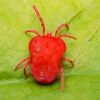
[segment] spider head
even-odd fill
[[[47,31],[47,36],[50,37],[52,37],[52,32],[50,30],[48,33]]]

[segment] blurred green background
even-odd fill
[[[0,100],[11,100],[9,99],[16,100],[60,100],[100,100],[100,29],[100,0],[0,0]],[[24,78],[23,72],[22,68],[15,72],[13,70],[17,63],[22,59],[28,56],[29,54],[28,48],[28,44],[30,40],[33,36],[33,34],[28,35],[24,34],[24,30],[32,28],[33,28],[37,29],[41,34],[42,30],[39,21],[32,8],[33,3],[34,4],[38,7],[38,8],[44,20],[46,26],[46,30],[49,31],[55,32],[55,30],[60,23],[64,22],[68,22],[75,16],[76,16],[71,22],[69,25],[70,29],[69,33],[74,36],[78,39],[77,41],[66,38],[64,38],[64,40],[68,47],[68,52],[64,55],[71,58],[74,60],[75,66],[72,70],[69,64],[67,63],[63,63],[65,74],[65,88],[64,92],[60,92],[60,78],[53,84],[45,86],[40,85],[38,84],[33,80],[32,79],[28,68],[27,73],[28,71],[29,77],[26,81]],[[66,32],[68,31],[63,30]]]

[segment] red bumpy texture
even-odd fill
[[[57,36],[60,30],[64,27],[68,29],[69,29],[69,26],[65,23],[61,23],[63,24],[59,25],[55,32],[55,34],[56,35],[52,36],[52,32],[50,32],[46,33],[45,30],[45,25],[41,16],[40,15],[40,14],[35,5],[33,5],[33,8],[35,12],[38,17],[41,24],[43,33],[42,32],[43,36],[40,35],[37,31],[33,29],[27,30],[25,31],[26,33],[29,32],[35,33],[36,35],[35,37],[31,39],[29,45],[30,57],[24,59],[16,66],[15,70],[17,70],[22,63],[26,62],[26,63],[23,67],[23,69],[25,77],[27,77],[26,73],[26,69],[29,64],[31,64],[30,71],[32,75],[33,78],[37,81],[43,84],[48,84],[54,82],[58,75],[59,73],[61,76],[61,90],[65,89],[64,88],[64,71],[62,65],[62,60],[67,61],[73,65],[73,61],[69,58],[65,58],[64,55],[66,51],[66,47],[65,42],[60,38],[65,37],[71,38],[76,40],[76,38],[67,34],[64,34]]]
[[[65,44],[61,39],[52,37],[44,36],[38,36],[34,38],[30,41],[29,46],[30,54],[32,57],[31,73],[32,75],[38,82],[46,84],[53,82],[57,77],[57,76],[60,71],[60,64],[64,55],[64,54],[66,50],[66,46]]]

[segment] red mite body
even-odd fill
[[[35,5],[33,5],[33,8],[40,21],[42,28],[43,32],[43,36],[40,35],[37,31],[33,29],[25,31],[27,34],[27,32],[31,32],[36,34],[36,36],[31,39],[29,45],[30,57],[27,58],[22,60],[16,67],[15,70],[17,70],[21,64],[25,62],[26,61],[27,61],[25,65],[23,67],[25,77],[27,77],[26,72],[26,67],[30,64],[31,64],[30,71],[33,78],[40,83],[44,84],[48,84],[54,82],[58,75],[60,74],[61,76],[61,90],[65,89],[64,88],[64,71],[62,65],[62,60],[63,60],[67,61],[73,65],[73,63],[71,59],[67,58],[64,57],[64,55],[66,51],[66,46],[65,42],[60,38],[65,37],[66,37],[74,39],[76,39],[76,38],[67,34],[64,34],[57,36],[59,31],[64,27],[67,27],[65,28],[69,29],[68,25],[65,23],[62,24],[58,26],[58,27],[55,32],[55,36],[52,36],[52,32],[48,32],[46,35],[45,29],[45,25],[41,16],[40,15],[40,14]]]
[[[32,75],[38,82],[46,84],[53,82],[57,77],[57,76],[60,71],[60,65],[63,57],[66,50],[66,46],[64,42],[60,39],[52,37],[46,36],[38,36],[34,38],[30,41],[29,46],[30,54],[32,57],[31,73]]]

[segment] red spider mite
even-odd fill
[[[35,5],[33,5],[33,8],[37,16],[38,17],[42,27],[42,35],[41,35],[35,30],[34,29],[26,30],[25,33],[30,32],[35,33],[36,36],[31,39],[29,43],[29,47],[30,55],[29,57],[22,60],[15,68],[16,71],[22,63],[26,62],[23,67],[24,74],[27,79],[26,69],[29,64],[31,64],[30,71],[33,78],[38,82],[42,84],[48,84],[54,82],[59,74],[60,74],[61,78],[61,90],[64,90],[64,70],[62,66],[62,60],[67,61],[73,65],[73,61],[69,58],[65,58],[64,55],[67,49],[66,46],[65,42],[62,39],[62,37],[67,37],[73,39],[77,40],[76,39],[76,38],[67,34],[58,35],[59,31],[64,27],[68,29],[69,29],[69,26],[65,23],[61,23],[63,24],[59,25],[55,32],[55,33],[54,37],[51,31],[46,33],[45,30],[45,25],[43,20],[40,14]]]

